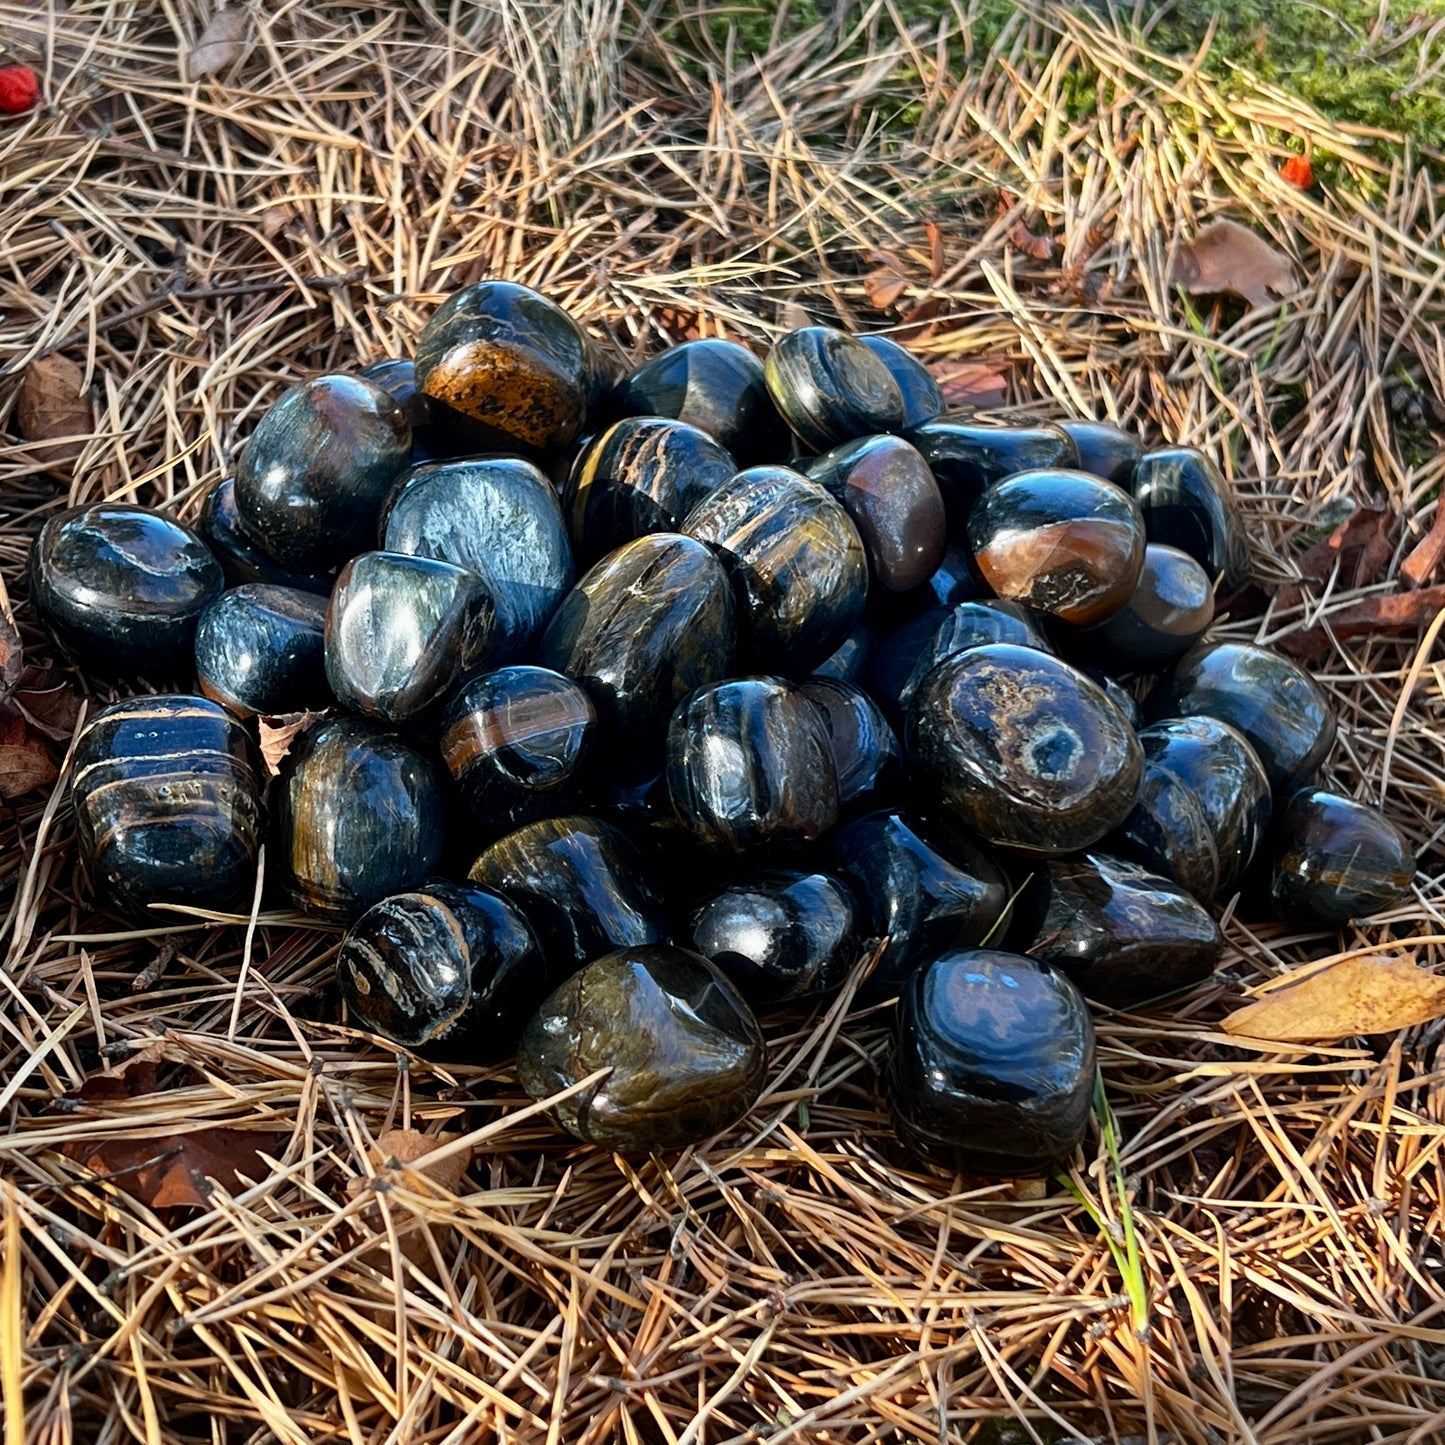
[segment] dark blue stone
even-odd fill
[[[325,708],[332,698],[324,674],[324,645],[327,602],[313,593],[262,583],[251,583],[226,591],[202,613],[195,638],[195,667],[200,691],[242,716],[280,714]]]

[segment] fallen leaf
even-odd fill
[[[1328,616],[1328,631],[1324,625],[1278,638],[1276,645],[1293,657],[1304,660],[1321,655],[1329,650],[1331,636],[1342,641],[1361,636],[1404,631],[1429,624],[1445,605],[1445,583],[1417,590],[1372,596]]]
[[[260,1182],[272,1172],[261,1154],[280,1155],[287,1140],[282,1133],[210,1127],[199,1130],[153,1138],[106,1137],[97,1139],[68,1141],[58,1152],[80,1163],[149,1207],[208,1206],[212,1180],[232,1194],[247,1181]]]
[[[244,54],[250,17],[244,8],[234,7],[216,11],[185,60],[188,79],[199,80],[226,70]]]
[[[1286,159],[1280,168],[1281,177],[1290,184],[1302,190],[1308,190],[1313,186],[1314,181],[1311,162],[1307,154],[1302,155],[1293,155]]]
[[[787,331],[799,330],[813,325],[812,319],[804,308],[796,302],[789,300],[780,304],[778,315],[779,324]]]
[[[470,1161],[470,1152],[462,1149],[428,1163],[428,1157],[460,1136],[448,1133],[425,1135],[410,1129],[395,1129],[382,1132],[369,1154],[378,1180],[390,1187],[417,1188],[417,1175],[443,1194],[456,1194]],[[404,1219],[399,1214],[392,1217],[401,1255],[420,1267],[432,1257],[421,1218]],[[384,1271],[390,1264],[390,1243],[383,1242],[361,1256],[364,1263]],[[377,1187],[372,1178],[353,1178],[347,1182],[347,1191],[353,1198]],[[377,1233],[385,1232],[378,1207],[367,1212],[366,1223]]]
[[[1221,1027],[1230,1034],[1284,1042],[1324,1042],[1341,1038],[1389,1032],[1430,1021],[1445,1014],[1445,977],[1418,967],[1411,955],[1391,957],[1345,957],[1294,984],[1286,984],[1225,1018]]]
[[[925,225],[925,232],[929,240],[930,256],[930,283],[938,283],[945,269],[945,252],[943,230],[936,222],[928,221]]]
[[[987,364],[949,359],[927,362],[927,368],[938,384],[947,410],[984,409],[1003,405],[1007,396],[1007,376]]]
[[[1009,243],[1024,254],[1037,261],[1049,261],[1054,259],[1058,252],[1057,242],[1050,236],[1034,232],[1023,218],[1018,218],[1009,228],[1007,235]]]
[[[865,294],[870,305],[879,310],[890,309],[903,296],[909,284],[908,278],[888,266],[874,271],[865,276],[863,282]]]
[[[16,422],[23,437],[29,442],[50,444],[32,447],[33,454],[46,468],[67,478],[94,428],[94,419],[90,399],[84,385],[84,372],[77,363],[59,353],[37,358],[25,368],[16,404]]]
[[[258,719],[259,746],[268,778],[273,778],[279,775],[281,763],[289,753],[295,737],[313,721],[323,716],[323,712],[303,711],[271,717],[262,717]]]
[[[1400,566],[1399,577],[1409,588],[1420,588],[1434,576],[1445,559],[1445,505],[1438,505],[1431,530],[1411,551]]]
[[[73,734],[83,700],[64,674],[47,666],[31,665],[23,669],[16,688],[10,701],[15,710],[36,730],[54,742],[67,742]]]
[[[159,1042],[145,1045],[121,1062],[88,1076],[77,1089],[67,1091],[64,1097],[85,1102],[113,1101],[138,1097],[155,1092],[159,1065],[163,1058],[163,1047]]]
[[[55,782],[58,773],[46,741],[22,716],[0,715],[0,796],[9,801],[33,791],[46,788]]]
[[[1191,295],[1231,294],[1256,307],[1271,305],[1276,299],[1294,294],[1299,288],[1293,262],[1272,243],[1248,227],[1229,219],[1220,219],[1205,227],[1192,242],[1183,243],[1174,260],[1170,280]]]
[[[1334,573],[1338,589],[1349,591],[1369,586],[1379,580],[1394,550],[1390,536],[1395,518],[1392,513],[1379,506],[1365,505],[1357,508],[1337,526],[1328,537],[1309,548],[1297,561],[1303,578],[1323,585]],[[1292,608],[1302,600],[1303,589],[1296,583],[1280,590],[1277,607]]]
[[[9,700],[21,678],[23,671],[22,646],[4,580],[0,576],[0,703]]]

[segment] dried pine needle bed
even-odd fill
[[[442,295],[494,273],[537,285],[607,338],[620,365],[698,333],[764,342],[798,318],[868,329],[911,321],[910,345],[1005,387],[1015,415],[1093,414],[1214,452],[1244,499],[1262,592],[1239,601],[1230,632],[1307,647],[1343,718],[1330,781],[1393,810],[1423,852],[1415,897],[1387,918],[1337,937],[1234,923],[1219,979],[1168,1007],[1100,1021],[1106,1107],[1068,1179],[1016,1190],[920,1173],[891,1142],[877,1094],[887,1015],[823,1008],[776,1024],[769,1093],[744,1123],[704,1148],[643,1162],[575,1146],[529,1109],[510,1070],[446,1070],[398,1057],[338,1025],[327,982],[338,937],[295,916],[171,921],[123,934],[78,897],[64,789],[65,693],[24,693],[31,725],[50,718],[59,781],[5,805],[0,898],[0,1392],[7,1442],[61,1442],[914,1441],[1147,1437],[1199,1445],[1429,1442],[1445,1436],[1445,1278],[1440,1239],[1445,1100],[1440,1024],[1331,1047],[1245,1048],[1217,1028],[1250,989],[1311,958],[1384,946],[1441,963],[1443,676],[1432,629],[1379,632],[1369,622],[1431,524],[1445,461],[1445,195],[1428,158],[1331,126],[1286,94],[1143,53],[1090,15],[1020,18],[989,53],[970,41],[965,6],[910,34],[878,3],[752,61],[661,4],[644,14],[620,1],[258,6],[241,62],[197,84],[179,66],[207,19],[195,0],[0,2],[4,54],[41,71],[46,108],[0,131],[0,558],[32,665],[51,656],[22,599],[28,539],[53,509],[108,496],[193,511],[266,405],[296,377],[405,352]],[[1183,297],[1168,279],[1178,246],[1224,214],[1249,224],[1295,262],[1299,294],[1259,310]],[[81,366],[97,409],[70,478],[14,425],[19,373],[48,354]],[[1381,507],[1386,564],[1365,579],[1341,565],[1300,583],[1300,558],[1351,511]],[[189,1207],[137,1182],[170,1171],[182,1199],[196,1162],[246,1176]],[[420,1171],[400,1167],[375,1141],[399,1128],[454,1136]],[[1322,184],[1301,192],[1279,166],[1307,144]]]

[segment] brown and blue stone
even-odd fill
[[[548,669],[529,665],[515,665],[485,673],[465,683],[449,701],[442,717],[441,755],[474,817],[488,828],[511,828],[539,818],[568,811],[574,803],[597,742],[597,713],[587,693],[574,681]]]
[[[138,506],[104,503],[66,510],[48,520],[33,543],[28,561],[29,596],[38,619],[63,650],[86,668],[108,677],[143,675],[160,680],[190,674],[198,619],[225,588],[224,574],[216,558],[194,532],[162,514]]]
[[[880,707],[861,687],[841,680],[813,676],[798,684],[801,692],[823,720],[837,772],[840,812],[845,815],[870,810],[888,802],[901,784],[904,768],[902,748]]]
[[[1064,976],[1023,956],[992,949],[950,951],[934,958],[912,975],[900,999],[886,1089],[899,1139],[919,1155],[954,1171],[1000,1178],[1046,1173],[1068,1157],[1082,1140],[1090,1117],[1095,1077],[1095,1039],[1088,1008],[1075,986]]]
[[[539,643],[536,661],[577,680],[591,696],[605,730],[630,744],[662,734],[676,705],[695,688],[728,676],[737,643],[736,602],[727,571],[710,548],[693,537],[660,531],[625,543],[592,567],[560,603]]]
[[[766,1046],[757,1021],[737,991],[706,958],[672,946],[631,946],[605,955],[564,981],[543,1004],[523,1035],[516,1062],[522,1085],[533,1099],[542,1101],[577,1085],[599,1070],[608,1071],[601,1081],[559,1102],[552,1111],[559,1124],[582,1141],[618,1150],[676,1149],[702,1141],[735,1123],[756,1101],[766,1077]]]
[[[846,510],[818,484],[783,466],[742,471],[715,490],[686,517],[681,531],[710,545],[728,570],[739,605],[739,662],[754,670],[801,677],[829,657],[860,621],[868,594],[868,568],[863,543]]]
[[[199,696],[166,695],[131,698],[102,709],[85,723],[75,745],[70,793],[81,869],[97,905],[138,923],[157,922],[152,905],[183,905],[222,913],[248,905],[254,888],[262,825],[260,764],[246,731],[217,703]]]
[[[1090,847],[1123,822],[1135,805],[1144,761],[1133,729],[1100,689],[1077,670],[1046,653],[1009,644],[989,644],[944,659],[924,678],[914,695],[908,714],[906,740],[921,786],[935,788],[947,807],[985,841],[1037,855],[1065,854]]]
[[[201,614],[195,638],[195,670],[200,691],[240,716],[273,715],[325,708],[332,698],[323,670],[327,601],[313,593],[262,583],[250,583],[226,591]]]
[[[1151,758],[1146,757],[1137,803],[1118,831],[1107,840],[1106,849],[1178,884],[1198,900],[1206,903],[1216,894],[1220,879],[1220,861],[1214,826],[1194,788]]]
[[[905,410],[902,394],[884,362],[857,338],[829,327],[805,327],[778,338],[764,363],[768,391],[780,415],[808,449],[820,453],[849,439],[903,429]]]

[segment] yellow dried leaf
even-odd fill
[[[248,13],[244,8],[234,7],[217,11],[206,26],[196,44],[186,58],[186,70],[190,80],[197,80],[221,73],[235,63],[244,54],[249,23]]]
[[[32,443],[53,443],[32,448],[33,454],[49,469],[68,479],[74,464],[84,449],[84,439],[94,431],[94,418],[90,399],[85,387],[83,368],[66,356],[54,354],[37,358],[25,368],[16,405],[16,419],[21,434]]]
[[[1193,241],[1182,245],[1175,257],[1170,280],[1192,295],[1234,294],[1256,308],[1266,306],[1299,290],[1295,268],[1289,257],[1252,229],[1233,220],[1221,219],[1203,228]]]
[[[449,1133],[426,1135],[410,1129],[395,1129],[382,1132],[370,1154],[378,1179],[390,1186],[426,1190],[415,1177],[419,1175],[444,1193],[456,1194],[470,1159],[470,1151],[460,1150],[429,1162],[427,1158],[460,1136]],[[425,1267],[432,1258],[421,1218],[398,1210],[392,1216],[400,1255],[419,1267]],[[390,1245],[384,1241],[362,1253],[361,1261],[384,1273],[390,1269]],[[364,1217],[366,1225],[377,1234],[386,1232],[379,1208],[369,1206]],[[354,1196],[374,1187],[370,1179],[356,1178],[348,1181],[347,1192]],[[450,1230],[431,1232],[440,1246],[446,1241],[438,1236]]]
[[[1358,1035],[1385,1033],[1427,1022],[1445,1014],[1445,977],[1418,967],[1412,955],[1393,957],[1345,957],[1294,984],[1285,985],[1228,1016],[1221,1027],[1230,1034],[1284,1042],[1322,1042]]]

